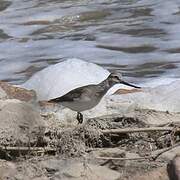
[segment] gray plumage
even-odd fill
[[[111,87],[116,84],[119,83],[125,84],[133,87],[138,88],[140,87],[135,86],[121,80],[121,75],[116,73],[111,73],[108,77],[107,79],[96,85],[89,85],[80,87],[75,89],[60,97],[53,99],[49,100],[49,102],[59,103],[64,106],[69,108],[79,113],[78,115],[82,116],[82,114],[80,112],[90,109],[94,107],[99,103],[102,98]],[[78,120],[80,122],[82,119],[80,121]]]

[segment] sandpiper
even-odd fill
[[[123,84],[136,88],[140,88],[140,87],[130,84],[126,82],[121,79],[121,74],[117,73],[111,73],[105,80],[98,84],[94,85],[88,85],[77,88],[60,97],[53,99],[52,99],[47,102],[52,102],[57,103],[69,108],[70,109],[77,112],[77,119],[79,123],[82,123],[83,121],[83,116],[81,112],[92,108],[96,106],[109,89],[114,85],[119,83]]]

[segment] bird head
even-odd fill
[[[114,85],[119,83],[129,86],[136,88],[141,88],[137,86],[136,86],[122,80],[122,75],[119,73],[112,73],[108,76],[108,80],[110,85]]]

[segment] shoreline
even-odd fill
[[[125,111],[119,111],[117,107],[123,107],[124,103],[111,106],[111,114],[107,114],[90,118],[89,119],[88,114],[93,113],[93,111],[88,112],[86,119],[82,125],[78,125],[73,112],[65,108],[46,103],[39,105],[36,102],[36,95],[34,91],[30,91],[22,88],[18,88],[1,81],[0,86],[0,121],[1,125],[0,132],[1,136],[0,140],[1,152],[0,171],[3,170],[2,177],[18,177],[25,178],[25,173],[27,179],[44,179],[55,178],[64,179],[75,178],[81,180],[86,176],[92,179],[97,178],[96,175],[103,180],[110,179],[131,179],[135,180],[143,178],[149,180],[149,174],[153,174],[154,179],[160,180],[160,175],[168,179],[168,173],[166,169],[167,164],[177,155],[180,150],[178,136],[180,121],[180,113],[159,111],[148,109],[141,109],[125,108]],[[126,96],[126,94],[140,93],[142,92],[130,92],[124,91],[124,95],[120,91],[122,96]],[[63,112],[67,115],[63,120],[62,116]],[[115,99],[118,95],[112,95]],[[157,156],[155,160],[152,155]],[[101,104],[100,108],[106,104]],[[179,159],[177,166],[180,164]],[[160,174],[158,179],[157,174]],[[116,107],[115,111],[112,110]]]

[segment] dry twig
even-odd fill
[[[104,134],[119,134],[130,133],[145,132],[160,131],[173,131],[174,129],[174,127],[150,127],[148,128],[129,128],[119,129],[121,128],[115,129],[102,130],[100,131]],[[176,132],[180,132],[180,128],[178,128],[177,127]]]
[[[50,152],[54,152],[58,151],[54,148],[44,147],[9,147],[5,146],[5,147],[0,146],[0,150],[5,151],[12,151],[10,152],[15,151],[19,151],[17,152],[21,151],[25,152],[27,151],[30,152],[28,151],[35,152],[40,152],[45,153]]]
[[[95,157],[96,159],[109,160],[141,160],[150,159],[150,158],[148,155],[147,157],[143,157],[129,158],[125,158],[111,157]]]

